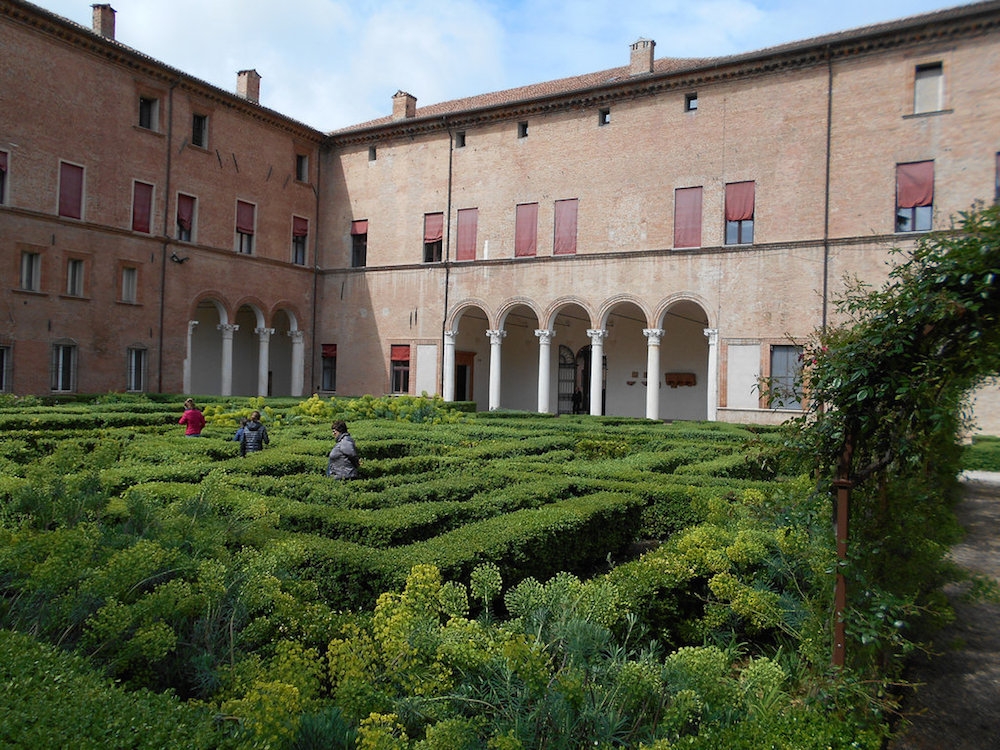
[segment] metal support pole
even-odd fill
[[[847,558],[847,546],[849,531],[849,516],[850,494],[854,482],[845,478],[837,478],[833,483],[837,490],[836,529],[836,539],[838,562],[838,568],[836,577],[834,607],[834,636],[832,662],[837,668],[845,665],[845,631],[844,614],[847,604],[846,580],[842,570]]]

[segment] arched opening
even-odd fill
[[[205,299],[200,301],[195,311],[195,316],[189,328],[189,337],[188,358],[185,368],[188,372],[186,391],[193,394],[222,395],[223,332],[220,327],[228,323],[225,309],[220,302],[212,299]]]

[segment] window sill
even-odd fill
[[[77,301],[87,302],[91,301],[91,298],[87,296],[64,294],[60,294],[59,297],[60,299]]]
[[[120,300],[116,300],[116,304],[125,306],[134,307],[142,307],[142,303],[137,301],[129,301],[118,299]]]
[[[931,117],[955,113],[953,109],[943,109],[941,110],[937,110],[924,112],[914,113],[903,115],[903,119],[909,119]]]
[[[12,289],[13,292],[30,296],[45,297],[49,296],[48,293],[44,292],[40,290],[35,290],[19,288]]]

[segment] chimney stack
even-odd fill
[[[416,104],[416,97],[399,89],[393,97],[393,119],[397,120],[413,118],[415,116]]]
[[[110,4],[95,4],[91,6],[92,8],[92,26],[95,33],[111,40],[115,40],[115,11]]]
[[[260,85],[261,76],[253,69],[238,71],[237,91],[237,95],[255,104],[259,103]]]
[[[629,74],[632,76],[652,73],[653,69],[655,41],[641,38],[631,45],[631,53]]]

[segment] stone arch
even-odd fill
[[[445,329],[445,371],[442,377],[446,380],[443,390],[447,400],[475,402],[477,410],[487,410],[489,402],[489,381],[490,341],[488,333],[492,329],[494,319],[489,307],[484,301],[473,299],[466,299],[455,305],[450,314]]]
[[[246,297],[237,304],[234,322],[232,364],[232,394],[244,396],[267,395],[269,390],[268,381],[268,362],[262,358],[261,338],[268,337],[270,330],[265,324],[264,304],[258,298]]]
[[[540,337],[536,333],[540,328],[538,312],[534,303],[526,297],[515,297],[504,302],[497,312],[498,328],[504,332],[500,348],[502,367],[502,385],[499,404],[501,408],[532,411],[539,408]],[[549,411],[547,402],[544,410]]]
[[[205,291],[194,300],[186,330],[186,353],[183,365],[183,375],[184,391],[189,394],[227,395],[230,371],[226,370],[226,348],[233,330],[232,317],[222,294],[214,291]]]

